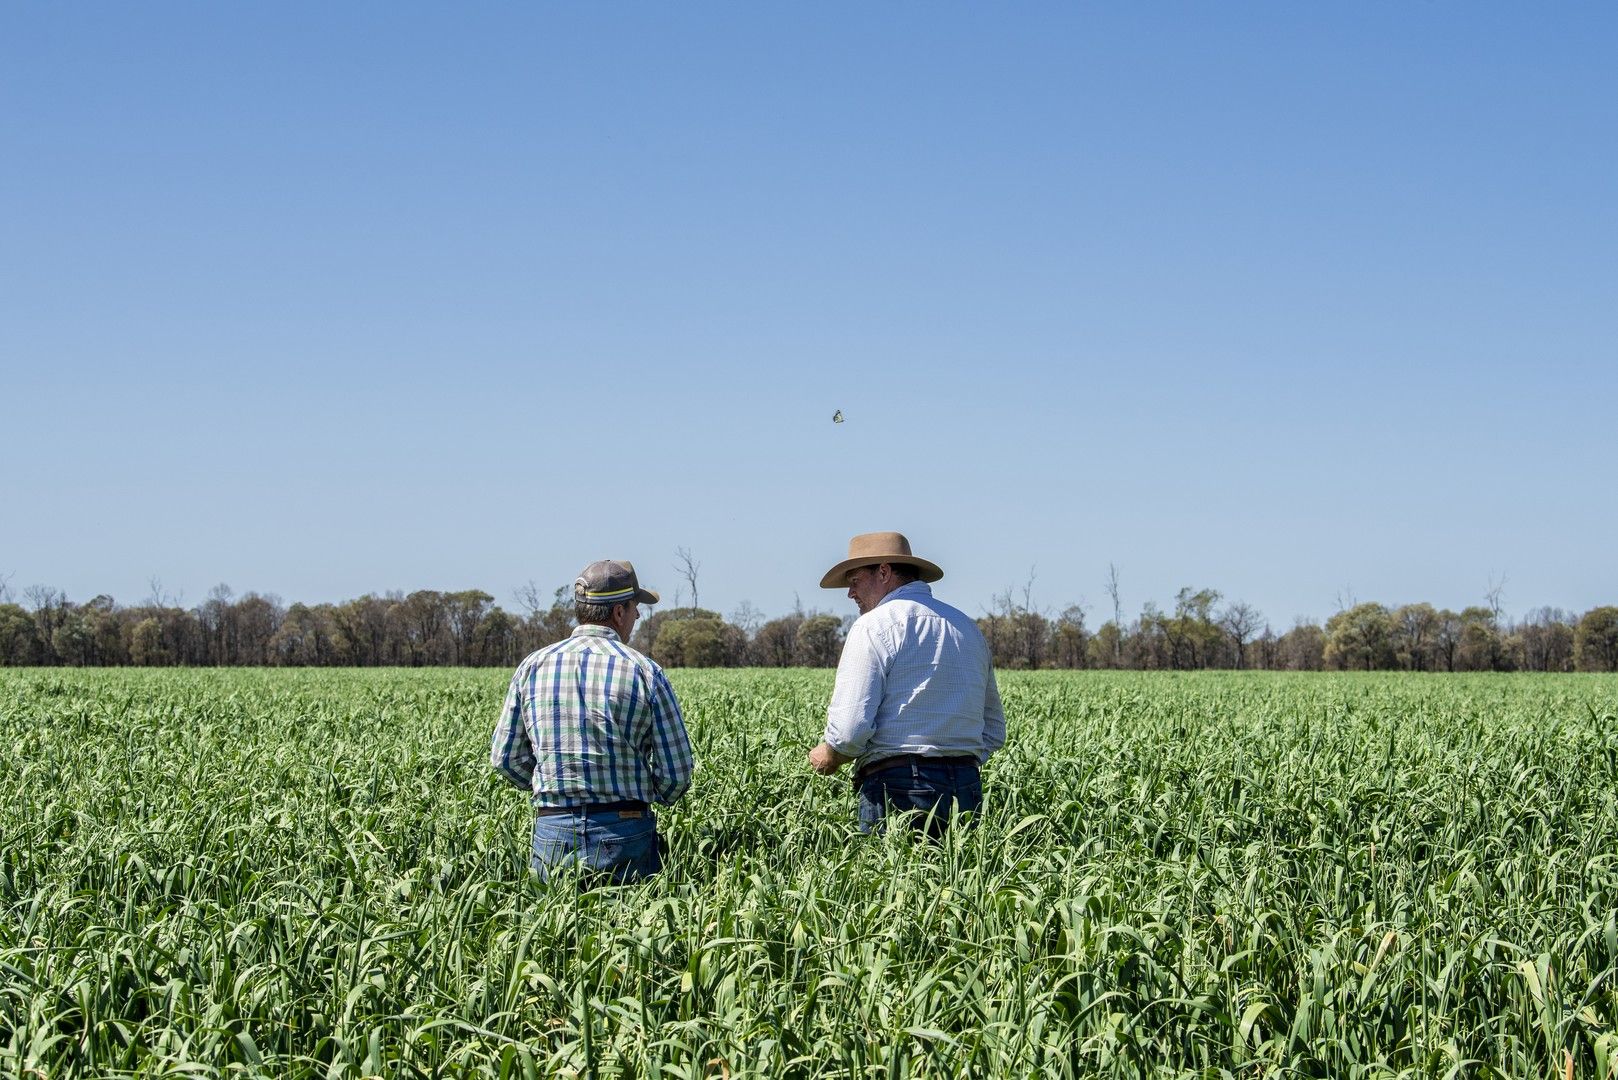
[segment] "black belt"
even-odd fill
[[[649,809],[647,802],[636,800],[620,800],[620,801],[592,803],[574,806],[552,807],[535,807],[535,815],[542,816],[573,814],[590,814],[606,812],[638,811],[644,813]]]
[[[879,759],[860,768],[855,775],[854,782],[859,784],[872,774],[891,768],[915,765],[979,765],[976,755],[932,756],[912,754],[900,754]]]

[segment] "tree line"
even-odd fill
[[[1544,606],[1515,621],[1505,618],[1492,591],[1489,604],[1452,611],[1421,602],[1392,608],[1378,603],[1348,603],[1322,624],[1304,619],[1278,634],[1253,607],[1209,589],[1181,589],[1170,610],[1148,602],[1134,620],[1123,619],[1115,571],[1109,585],[1114,617],[1092,630],[1079,604],[1052,613],[1033,603],[1031,585],[1018,598],[1008,589],[977,619],[999,668],[1185,670],[1189,669],[1618,672],[1618,606],[1600,606],[1578,615]],[[507,612],[482,590],[370,594],[341,603],[283,605],[276,597],[218,586],[202,604],[188,608],[160,595],[127,607],[104,595],[77,604],[53,588],[34,586],[17,603],[0,589],[0,666],[515,666],[527,653],[568,636],[574,625],[571,595],[565,587],[546,594],[531,584],[518,592],[520,611]],[[669,667],[835,666],[851,617],[801,610],[768,621],[747,604],[728,617],[707,609],[676,604],[642,619],[632,645]],[[695,598],[695,567],[686,562]]]

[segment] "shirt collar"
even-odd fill
[[[619,640],[619,636],[615,630],[608,626],[597,624],[581,624],[572,631],[570,636],[577,637],[598,637],[609,638],[613,640]]]
[[[878,606],[894,599],[905,599],[923,596],[931,598],[932,594],[929,584],[919,581],[915,581],[903,585],[890,592],[879,601]]]

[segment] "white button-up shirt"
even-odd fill
[[[934,598],[928,584],[913,581],[892,591],[850,627],[840,659],[824,737],[826,743],[841,754],[859,759],[859,767],[900,754],[939,756],[974,755],[980,763],[1005,743],[1005,720],[986,641],[972,618]]]

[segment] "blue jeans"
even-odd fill
[[[531,869],[543,880],[548,880],[553,871],[576,866],[588,871],[586,879],[605,877],[616,885],[636,881],[659,872],[662,864],[655,817],[648,810],[639,812],[609,811],[587,814],[583,812],[535,816],[532,842]]]
[[[880,833],[884,831],[886,814],[915,811],[909,822],[912,828],[923,829],[933,838],[942,837],[954,813],[976,812],[981,807],[982,793],[979,767],[973,763],[934,763],[911,761],[875,770],[859,782],[859,823],[862,833]]]

